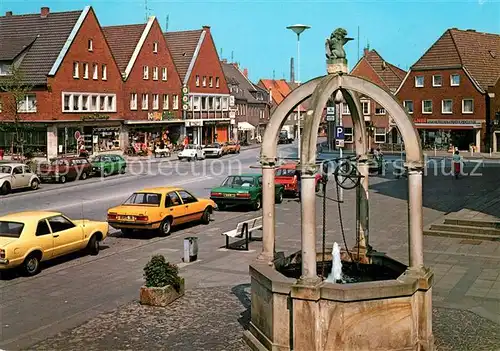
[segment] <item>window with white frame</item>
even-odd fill
[[[385,128],[377,128],[379,127],[375,128],[374,139],[375,137],[375,143],[385,143],[386,141],[386,132]]]
[[[386,113],[386,112],[385,108],[378,106],[375,109],[375,114],[378,115],[385,115]]]
[[[431,114],[432,112],[432,100],[423,100],[422,103],[422,113],[425,114]]]
[[[345,127],[344,130],[344,138],[345,142],[350,143],[354,142],[353,141],[353,128],[351,127]]]
[[[194,98],[193,96],[193,110],[195,111],[199,111],[200,109],[200,98],[199,96],[195,96]]]
[[[94,80],[98,80],[98,65],[99,64],[95,63],[93,65],[93,78]]]
[[[163,67],[162,70],[162,79],[163,81],[167,81],[167,67]]]
[[[142,103],[142,110],[148,110],[148,94],[142,94],[141,105]]]
[[[107,80],[107,65],[105,64],[103,64],[101,68],[101,72],[102,78],[100,79],[104,80]]]
[[[202,82],[202,86],[205,87],[207,86],[207,80],[206,78],[208,77],[204,76],[203,75]]]
[[[158,80],[158,67],[153,67],[153,80]]]
[[[450,85],[453,86],[459,86],[460,84],[460,75],[458,74],[452,74],[450,77]]]
[[[158,53],[158,42],[154,42],[153,45],[153,53]]]
[[[173,100],[172,105],[173,103],[173,109],[176,110],[178,109],[179,105],[179,96],[176,94],[173,95]]]
[[[88,51],[92,52],[93,50],[93,41],[94,40],[90,39],[88,41]]]
[[[442,114],[452,114],[452,100],[450,99],[446,99],[442,100]]]
[[[208,110],[213,110],[214,108],[214,97],[208,97]]]
[[[169,95],[167,94],[163,94],[163,110],[168,110],[169,108]]]
[[[63,92],[62,97],[63,102],[62,107],[62,112],[116,112],[116,94],[85,93],[73,93]],[[130,103],[132,108],[133,99],[132,94]]]
[[[424,76],[416,76],[415,79],[415,87],[424,87]]]
[[[130,109],[133,110],[137,110],[137,93],[131,93],[130,100]]]
[[[84,79],[88,79],[89,77],[89,67],[88,63],[83,63],[83,77]]]
[[[342,103],[342,114],[345,115],[350,115],[350,113],[349,108],[347,103]]]
[[[196,83],[195,81],[196,85],[196,87],[199,87],[200,85],[200,79],[199,75],[196,75],[195,79]]]
[[[79,64],[78,62],[74,62],[73,65],[73,78],[78,79],[79,77]]]
[[[442,76],[440,75],[433,75],[432,80],[433,78],[433,87],[441,87],[442,85]]]
[[[220,110],[221,108],[221,97],[215,97],[215,110]]]
[[[220,79],[221,78],[217,77],[215,79],[216,88],[219,88],[220,86]]]
[[[21,113],[33,113],[37,112],[37,106],[36,94],[26,94],[23,98],[19,100],[18,105],[18,112]]]
[[[149,67],[147,66],[143,66],[143,79],[145,80],[149,79]]]
[[[229,101],[228,97],[223,97],[222,100],[222,110],[227,110],[228,108]]]
[[[412,100],[406,100],[404,101],[403,102],[403,106],[407,112],[409,114],[413,114],[414,110],[414,105]]]
[[[158,110],[159,108],[159,94],[152,94],[152,109],[154,110]]]
[[[213,86],[213,78],[211,75],[209,78],[209,87],[212,88]]]
[[[363,114],[364,115],[369,115],[370,113],[370,101],[361,101],[362,108]]]
[[[463,99],[462,102],[462,113],[465,114],[472,114],[473,112],[474,106],[473,99]]]

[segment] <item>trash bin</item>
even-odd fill
[[[198,250],[198,238],[196,237],[188,237],[184,239],[184,262],[189,263],[187,262],[192,262],[197,260]]]

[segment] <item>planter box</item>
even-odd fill
[[[176,291],[173,286],[168,286],[159,288],[157,287],[148,287],[142,286],[140,290],[140,303],[146,305],[165,307],[177,299],[184,295],[185,287],[184,279],[182,277],[181,280],[179,291]]]

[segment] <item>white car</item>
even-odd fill
[[[0,164],[0,194],[5,195],[9,194],[11,190],[25,188],[30,188],[34,190],[38,189],[40,182],[40,180],[37,175],[32,172],[31,171],[28,166],[18,163],[6,163],[4,164]]]
[[[205,159],[205,153],[201,147],[201,146],[190,144],[188,144],[182,151],[178,153],[178,159],[181,160],[186,159],[190,161],[193,160],[201,159]]]
[[[206,157],[220,157],[224,155],[225,151],[225,150],[222,145],[223,144],[215,143],[213,144],[207,145],[203,148]]]

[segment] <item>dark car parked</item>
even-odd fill
[[[85,180],[92,172],[92,167],[90,162],[86,158],[78,157],[65,157],[61,158],[58,158],[51,160],[50,164],[40,164],[39,177],[42,181],[49,182],[57,182],[64,183],[69,180],[73,180],[80,179]]]

